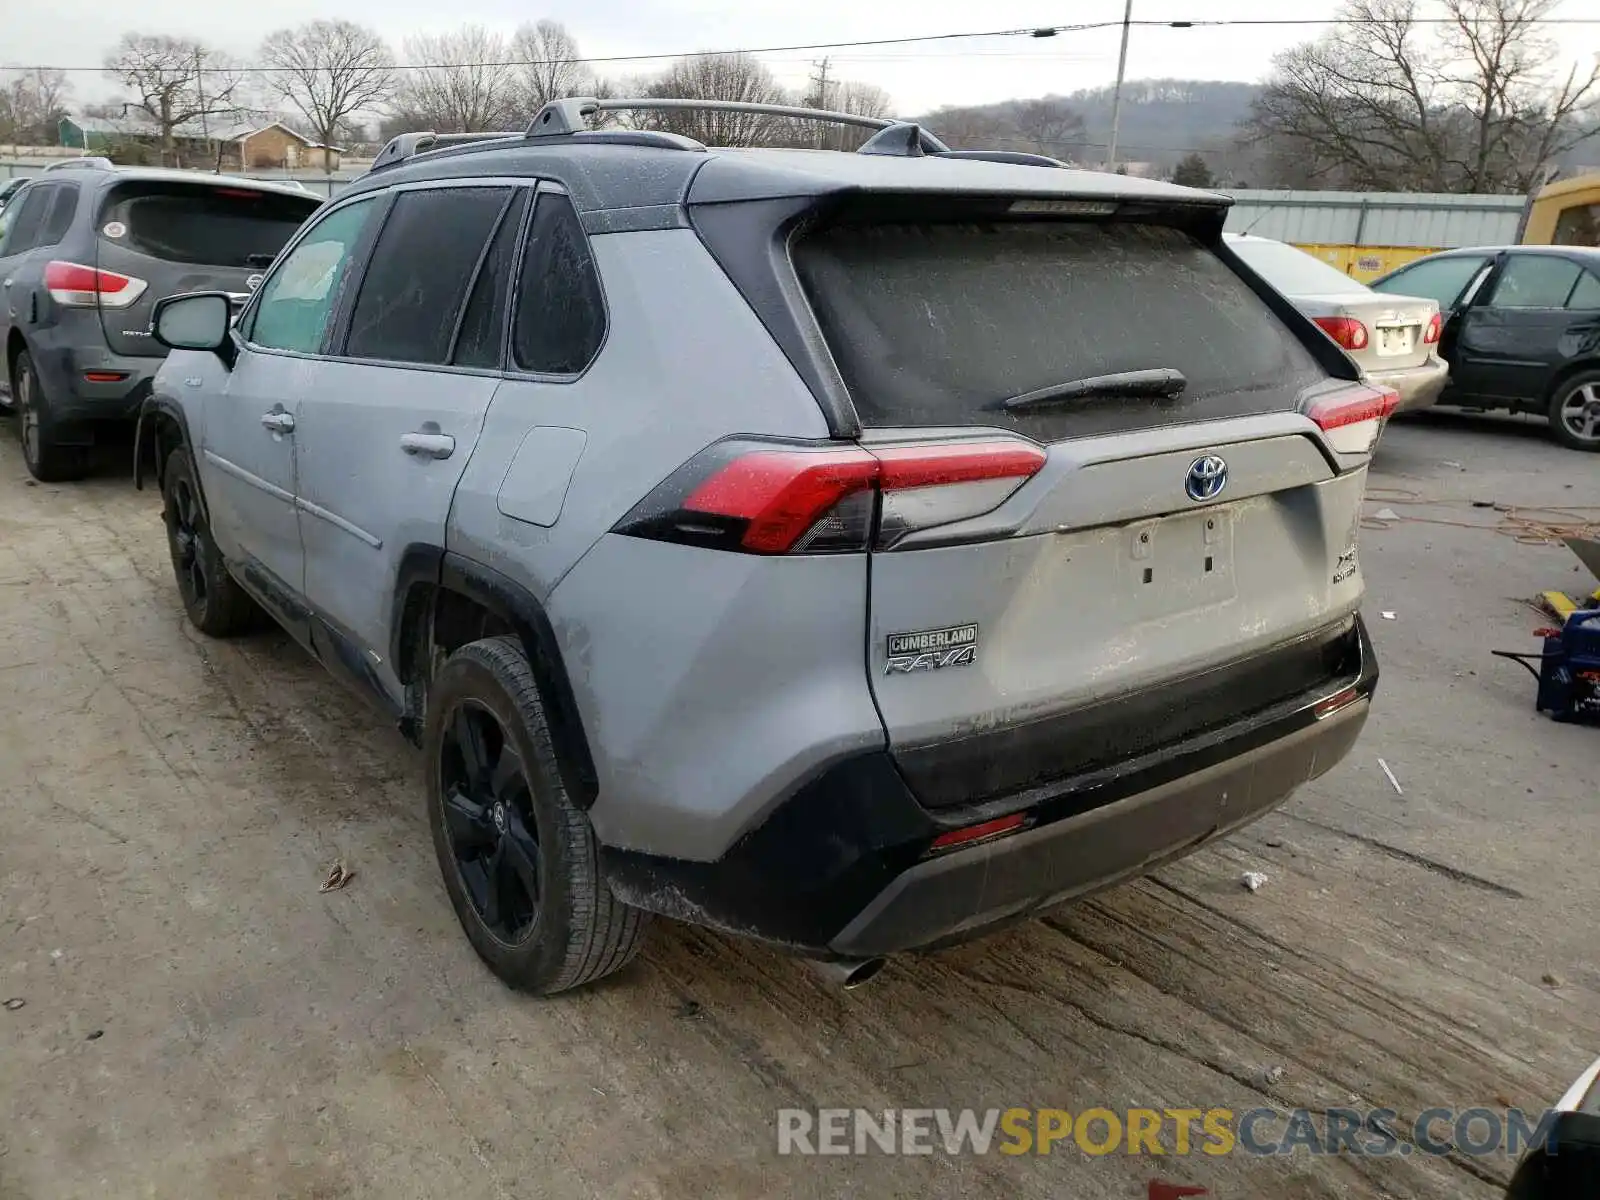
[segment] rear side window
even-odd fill
[[[218,267],[263,269],[269,265],[300,226],[319,206],[314,197],[301,198],[239,188],[135,180],[114,189],[100,213],[99,222],[103,246],[108,243],[168,262]]]
[[[0,253],[8,256],[24,252],[38,244],[55,189],[48,185],[36,185],[27,189],[9,204],[5,213],[7,230],[4,242],[0,244]]]
[[[452,335],[481,259],[500,218],[512,198],[512,188],[453,188],[400,193],[377,241],[351,319],[345,353],[352,357],[441,365],[448,361]]]
[[[1389,294],[1415,296],[1436,301],[1447,312],[1487,259],[1469,255],[1435,259],[1410,266],[1372,285],[1374,290]]]
[[[1585,270],[1568,300],[1566,306],[1571,309],[1586,310],[1600,309],[1600,278]]]
[[[1223,261],[1189,234],[1165,226],[1096,221],[840,225],[811,234],[796,245],[795,261],[861,420],[865,425],[1011,425],[1046,440],[1295,407],[1303,389],[1324,376],[1313,355]],[[1160,368],[1178,369],[1188,381],[1175,399],[1100,396],[1031,409],[1006,409],[1005,399],[1093,376]]]
[[[50,206],[46,214],[37,246],[52,246],[58,244],[70,229],[76,211],[80,188],[75,184],[56,185]]]
[[[539,198],[530,230],[519,282],[513,341],[514,363],[529,372],[564,375],[580,373],[597,354],[605,334],[605,313],[600,281],[579,219],[567,196],[546,193]]]
[[[1581,272],[1577,264],[1563,258],[1541,255],[1511,256],[1502,270],[1487,301],[1490,306],[1498,308],[1535,308],[1550,309],[1564,307],[1567,299],[1578,282]]]

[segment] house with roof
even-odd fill
[[[256,170],[280,169],[339,170],[341,163],[341,147],[327,146],[303,135],[269,114],[244,114],[238,118],[217,117],[183,123],[173,128],[173,141],[177,162],[162,163],[163,147],[159,126],[146,113],[130,109],[125,116],[107,118],[68,114],[59,121],[60,146],[151,165],[170,165],[213,169]]]

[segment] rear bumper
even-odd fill
[[[1388,371],[1369,372],[1369,378],[1373,383],[1394,389],[1401,397],[1396,412],[1412,411],[1434,405],[1448,383],[1449,365],[1435,355],[1426,362],[1420,366]]]
[[[864,958],[963,940],[1152,869],[1255,819],[1285,801],[1299,785],[1326,772],[1349,752],[1366,720],[1378,673],[1370,641],[1357,620],[1348,662],[1322,685],[1222,726],[1208,729],[1083,775],[1060,779],[1015,798],[963,810],[930,812],[917,803],[887,753],[862,754],[836,765],[801,790],[717,862],[691,862],[610,849],[603,852],[612,887],[627,903],[821,957]],[[938,834],[991,819],[1008,811],[1026,816],[1020,831],[964,850],[929,853]],[[1344,702],[1332,712],[1324,702],[1337,695]]]
[[[35,330],[28,342],[55,420],[64,422],[98,420],[134,420],[163,358],[119,355],[107,348],[96,314],[90,313],[95,323],[76,319],[51,328]]]

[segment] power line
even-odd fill
[[[658,52],[634,55],[583,56],[561,59],[522,59],[477,62],[396,64],[396,70],[473,69],[510,68],[572,64],[588,65],[660,61],[687,58],[825,51],[995,38],[1048,38],[1060,35],[1122,28],[1123,22],[1114,20],[1022,28],[916,35],[840,42],[810,43],[722,50]],[[1390,24],[1380,18],[1333,17],[1329,18],[1137,19],[1128,23],[1134,27],[1183,29],[1200,28],[1346,26]],[[0,71],[57,71],[65,73],[106,73],[106,66],[58,66],[35,64],[0,66]],[[201,73],[218,74],[245,72],[264,74],[295,72],[304,68],[263,65],[242,65],[230,67],[204,67]],[[1600,26],[1600,17],[1547,17],[1531,24],[1542,26]],[[1410,25],[1451,25],[1457,23],[1450,17],[1419,17],[1408,20]]]

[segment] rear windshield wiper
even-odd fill
[[[251,267],[260,267],[264,268],[272,265],[276,255],[263,253],[253,253],[245,255],[245,265]]]
[[[1188,381],[1181,371],[1171,368],[1155,368],[1110,373],[1052,385],[1017,395],[1004,400],[998,407],[1010,410],[1022,409],[1089,398],[1110,397],[1150,397],[1171,398],[1183,393]]]

